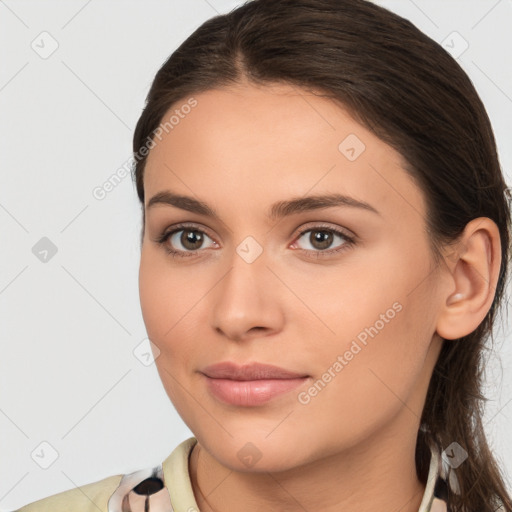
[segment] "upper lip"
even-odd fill
[[[307,377],[308,375],[290,371],[273,365],[264,364],[256,362],[241,366],[233,362],[226,361],[208,366],[200,372],[211,378],[215,378],[245,381],[252,380],[275,379],[290,379]]]

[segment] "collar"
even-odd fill
[[[126,510],[137,512],[147,510],[154,512],[186,512],[191,511],[200,512],[195,499],[189,473],[189,456],[197,441],[196,437],[190,437],[179,444],[165,460],[161,465],[124,475],[118,487],[109,499],[108,506],[108,512],[122,512]],[[441,455],[435,447],[431,446],[431,457],[425,491],[418,512],[447,512],[447,502],[442,496],[446,483],[440,473]]]

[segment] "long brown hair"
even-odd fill
[[[484,355],[487,339],[495,340],[492,331],[498,309],[503,305],[511,249],[510,242],[511,225],[508,192],[499,163],[493,131],[485,109],[468,76],[449,53],[405,19],[366,0],[250,0],[231,12],[207,20],[176,49],[156,74],[134,134],[133,149],[135,157],[134,178],[144,217],[144,197],[143,178],[148,147],[169,109],[203,91],[246,81],[256,84],[287,83],[318,93],[345,107],[354,118],[399,152],[406,162],[406,170],[422,190],[427,202],[426,224],[436,261],[441,262],[441,246],[457,240],[469,221],[480,216],[491,218],[498,225],[502,247],[502,262],[493,303],[486,317],[474,332],[457,340],[445,340],[430,382],[417,439],[416,462],[418,476],[425,483],[430,460],[430,442],[442,450],[455,441],[467,451],[468,457],[456,470],[461,492],[459,496],[448,491],[449,511],[494,511],[501,503],[505,511],[512,512],[512,504],[499,466],[488,445],[482,420],[485,397],[481,393],[485,366]]]

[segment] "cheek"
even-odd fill
[[[300,294],[308,299],[307,304],[323,322],[299,320],[304,338],[319,340],[314,350],[313,364],[319,379],[330,368],[336,375],[331,384],[325,385],[325,399],[342,408],[354,408],[356,415],[389,407],[394,401],[398,405],[409,396],[422,372],[432,335],[432,314],[431,293],[432,283],[424,279],[430,273],[428,260],[421,261],[405,252],[394,251],[381,252],[371,261],[361,261],[350,266],[350,275],[345,274],[342,269],[329,279],[319,276],[315,279],[308,279]],[[338,356],[342,357],[341,366],[332,367],[339,360]]]
[[[301,404],[293,419],[299,423],[307,423],[311,429],[325,432],[326,438],[338,439],[341,444],[350,444],[364,438],[381,429],[403,410],[407,421],[415,421],[422,413],[415,405],[417,387],[421,379],[425,347],[409,337],[407,316],[410,312],[405,305],[402,310],[382,310],[389,323],[382,320],[375,320],[373,314],[362,326],[357,322],[349,327],[351,317],[344,317],[345,323],[339,322],[340,332],[337,345],[333,344],[311,352],[309,360],[315,362],[318,370],[310,388],[306,389],[306,395],[301,395]],[[344,336],[343,329],[357,334]],[[376,312],[382,311],[377,307]]]
[[[183,385],[197,368],[198,355],[202,348],[198,340],[202,338],[200,331],[207,323],[205,301],[205,295],[214,284],[208,284],[207,276],[201,276],[197,272],[191,280],[190,271],[181,270],[166,259],[171,256],[159,254],[159,251],[148,248],[141,256],[139,272],[139,290],[141,309],[148,337],[159,348],[159,354],[155,361],[160,377],[171,400],[179,405],[183,397]]]
[[[164,281],[161,277],[159,266],[155,264],[154,260],[148,253],[143,251],[140,264],[139,273],[139,295],[142,313],[144,321],[149,338],[161,348],[159,343],[166,329],[167,320],[173,320],[165,314],[168,297],[166,295]]]
[[[304,272],[298,272],[295,268],[283,269],[284,280],[304,302],[295,305],[296,323],[303,329],[317,332],[316,337],[309,339],[322,338],[322,347],[331,350],[346,351],[354,339],[360,339],[364,343],[365,339],[370,339],[369,329],[373,334],[376,326],[378,333],[376,338],[385,338],[390,332],[392,325],[401,320],[403,304],[414,278],[407,269],[415,267],[391,244],[390,244],[349,254],[341,264],[335,267],[319,266],[310,268],[306,278]]]
[[[142,252],[139,273],[139,294],[142,314],[149,337],[153,341],[163,350],[168,341],[172,340],[185,326],[190,324],[190,320],[194,315],[193,309],[204,291],[197,287],[197,283],[191,281],[186,272],[181,272],[165,259],[172,257],[160,254],[157,250],[148,249]]]
[[[162,257],[149,250],[142,251],[139,272],[139,294],[142,314],[148,336],[152,343],[158,347],[159,353],[155,360],[155,364],[166,393],[179,412],[184,410],[183,395],[180,383],[184,382],[184,369],[188,367],[184,358],[190,352],[185,350],[186,340],[182,330],[186,324],[186,310],[191,309],[187,306],[189,301],[179,293],[178,288],[177,276],[170,271],[169,266],[162,262]]]

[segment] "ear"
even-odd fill
[[[450,290],[442,296],[443,304],[437,320],[436,332],[444,339],[456,339],[469,334],[475,330],[483,320],[491,307],[495,294],[501,263],[501,244],[498,226],[491,219],[484,217],[480,217],[468,222],[454,250],[445,260],[449,272]]]

